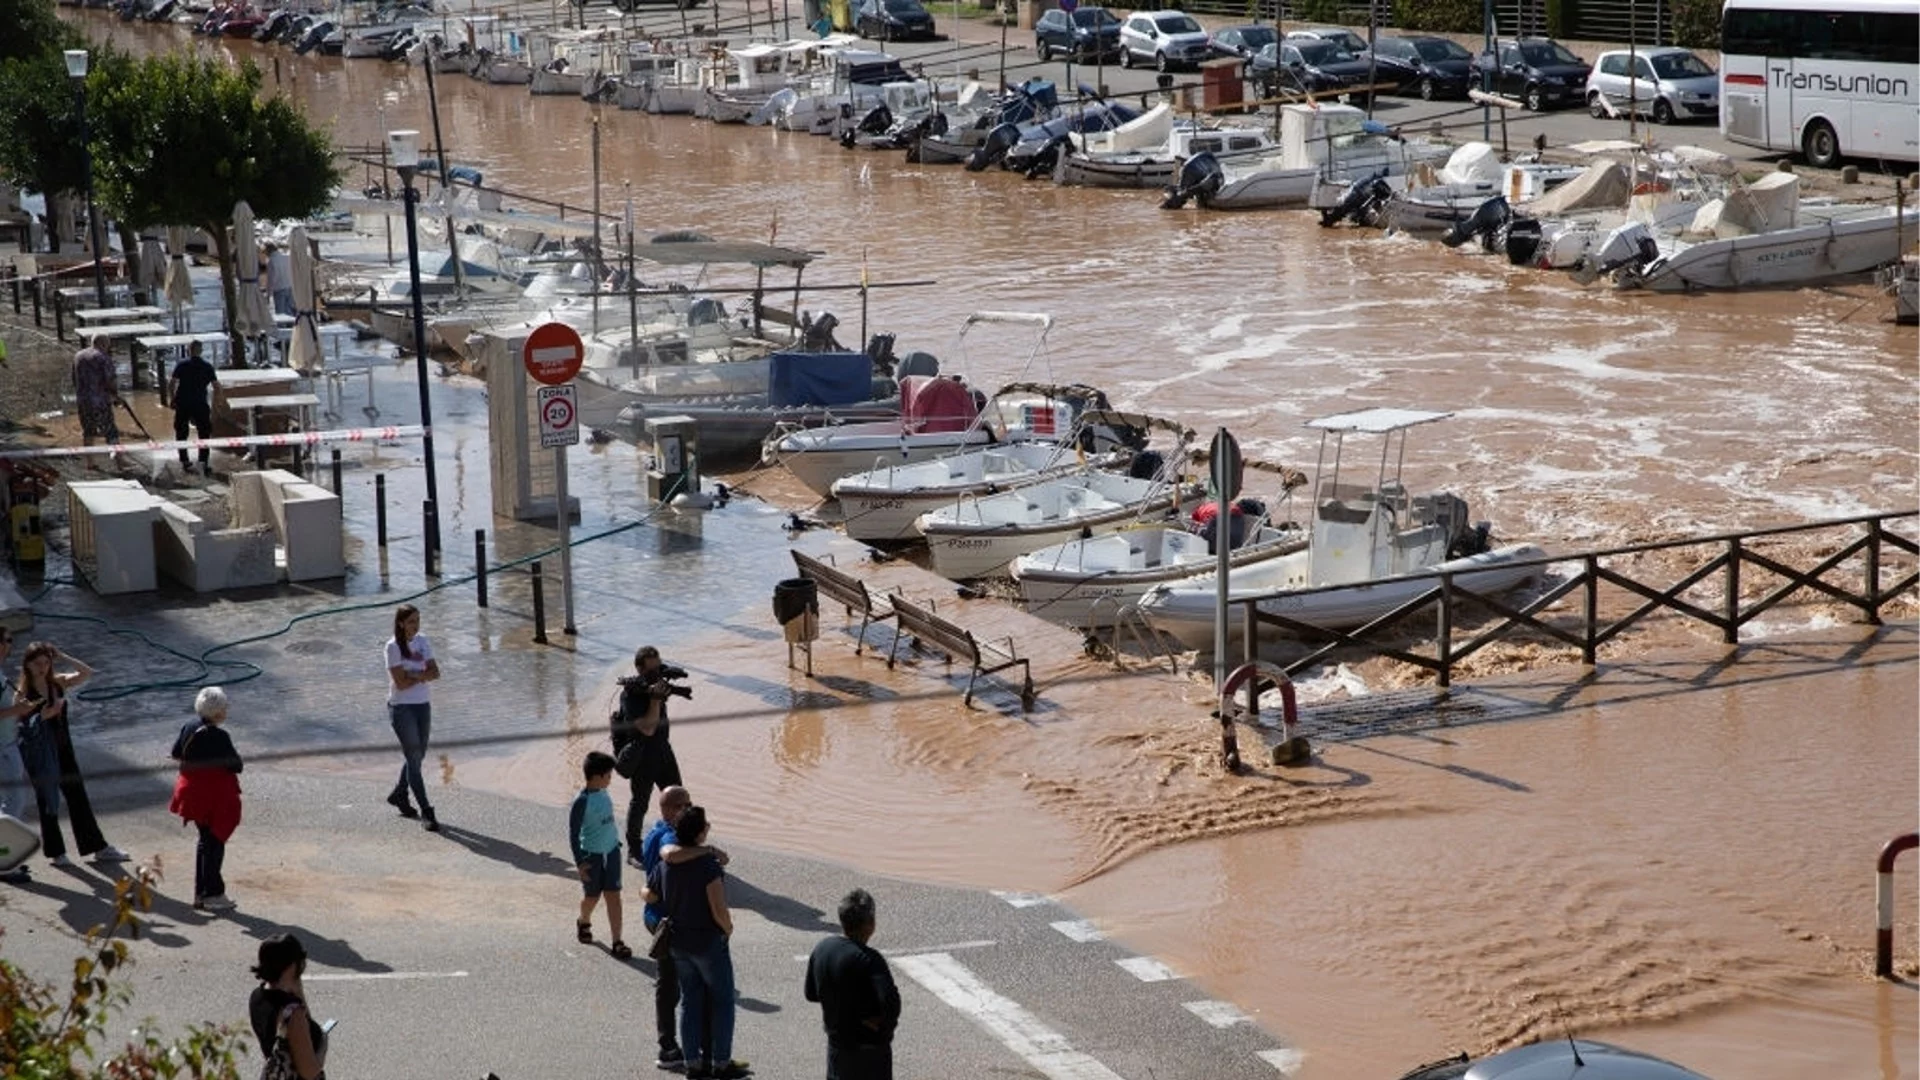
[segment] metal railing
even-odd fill
[[[1897,837],[1887,843],[1878,856],[1876,879],[1877,909],[1874,973],[1877,978],[1891,978],[1893,973],[1893,951],[1894,899],[1893,876],[1894,864],[1900,854],[1920,846],[1920,833],[1908,833]]]
[[[1451,685],[1454,666],[1521,627],[1579,649],[1584,665],[1595,666],[1600,648],[1656,612],[1669,611],[1720,629],[1724,643],[1738,644],[1740,628],[1803,589],[1861,610],[1864,621],[1878,626],[1882,609],[1893,596],[1920,590],[1920,572],[1912,568],[1889,584],[1882,581],[1883,555],[1888,548],[1920,557],[1920,542],[1887,529],[1889,522],[1920,518],[1919,509],[1631,545],[1496,564],[1504,568],[1579,566],[1519,608],[1460,586],[1455,579],[1487,571],[1487,567],[1406,575],[1413,579],[1431,579],[1433,587],[1352,632],[1330,630],[1261,609],[1260,602],[1357,588],[1365,584],[1276,591],[1230,601],[1240,609],[1245,662],[1256,660],[1261,627],[1287,631],[1306,641],[1325,643],[1281,667],[1290,676],[1319,664],[1340,648],[1353,648],[1434,671],[1440,688]],[[1860,534],[1804,572],[1752,549],[1752,541],[1841,528],[1858,529]],[[1718,553],[1668,586],[1642,582],[1601,562],[1620,556],[1679,551],[1690,548],[1718,549]],[[1386,642],[1386,635],[1411,615],[1432,608],[1438,621],[1430,653]],[[1600,615],[1600,587],[1606,583],[1643,599],[1633,611],[1609,621]],[[1741,574],[1748,565],[1786,580],[1751,602],[1742,601]],[[1716,574],[1721,575],[1723,595],[1717,612],[1683,598],[1684,593]],[[1465,642],[1456,642],[1454,630],[1464,604],[1492,613],[1493,619]],[[1826,579],[1855,556],[1865,556],[1859,583],[1839,584]],[[1549,621],[1545,613],[1576,593],[1582,602],[1576,619]]]

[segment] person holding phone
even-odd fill
[[[249,1003],[250,1022],[267,1063],[261,1073],[264,1080],[324,1080],[324,1065],[332,1022],[323,1026],[311,1017],[302,980],[308,957],[301,940],[291,934],[277,934],[262,941],[258,949],[258,962],[251,970],[260,983],[252,992]]]
[[[99,863],[129,861],[130,855],[107,842],[95,818],[71,739],[69,719],[69,692],[95,674],[87,664],[62,652],[49,641],[32,642],[25,654],[16,693],[19,701],[32,707],[21,725],[21,750],[39,805],[43,851],[56,866],[71,866],[59,825],[59,809],[64,795],[79,855]],[[71,667],[69,671],[55,671],[56,661]]]
[[[397,783],[387,799],[405,818],[420,818],[426,831],[439,831],[436,814],[428,799],[421,767],[429,746],[431,723],[431,683],[439,679],[441,673],[428,639],[420,631],[421,614],[413,604],[402,604],[394,611],[393,634],[385,648],[386,666],[390,677],[389,708],[390,723],[403,749],[403,762]],[[409,789],[418,806],[417,812],[408,797]]]

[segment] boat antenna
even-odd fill
[[[1573,1034],[1573,1027],[1565,1013],[1564,1008],[1556,1006],[1555,1011],[1559,1014],[1572,1055],[1575,1068],[1584,1068],[1585,1063],[1578,1049],[1577,1042]]]

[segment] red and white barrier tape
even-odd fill
[[[139,452],[158,452],[184,450],[239,450],[251,447],[277,447],[310,446],[329,443],[377,442],[423,437],[429,434],[429,429],[421,425],[391,425],[377,428],[359,428],[205,439],[167,440],[124,442],[86,447],[58,447],[0,450],[0,460],[38,459]]]

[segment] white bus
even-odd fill
[[[1771,150],[1802,153],[1809,163],[1823,167],[1837,166],[1842,156],[1920,161],[1920,0],[1726,0],[1723,6],[1720,125],[1726,139]]]

